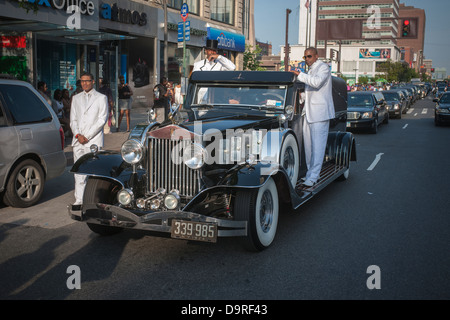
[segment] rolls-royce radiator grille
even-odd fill
[[[190,141],[173,141],[169,139],[148,139],[148,172],[150,192],[154,192],[159,188],[163,188],[168,192],[174,189],[178,190],[181,196],[191,197],[198,193],[199,189],[199,170],[192,170],[185,165],[182,160],[173,161],[172,156],[172,151],[175,146],[181,147],[179,144],[190,144]]]

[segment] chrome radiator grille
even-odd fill
[[[347,112],[347,120],[354,120],[359,119],[360,115],[360,112]]]
[[[200,174],[199,170],[193,170],[184,165],[183,161],[176,161],[182,163],[178,164],[172,160],[172,151],[174,147],[180,144],[190,144],[190,141],[173,141],[169,139],[150,139],[148,141],[148,168],[149,186],[150,192],[154,192],[159,188],[163,188],[168,192],[174,189],[178,190],[180,192],[180,196],[192,197],[198,193],[199,189],[199,180]]]

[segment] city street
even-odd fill
[[[358,162],[352,162],[349,180],[342,182],[334,182],[296,211],[283,211],[280,218],[276,239],[269,249],[258,253],[244,251],[238,238],[221,238],[214,244],[155,237],[144,232],[126,231],[108,238],[92,233],[85,224],[69,219],[66,207],[73,199],[74,180],[69,166],[61,177],[48,181],[41,201],[34,207],[23,209],[0,206],[0,299],[66,299],[70,300],[117,299],[188,300],[248,300],[355,299],[359,300],[392,299],[450,299],[450,224],[448,187],[450,179],[447,163],[450,158],[450,126],[435,127],[434,122],[434,103],[430,96],[415,103],[402,119],[393,119],[379,127],[378,133],[355,132]],[[115,132],[105,137],[107,147],[119,148],[127,133]],[[67,288],[72,266],[79,267],[80,289]],[[373,265],[378,272],[377,288],[370,287]],[[142,112],[134,116],[133,123],[146,119]]]

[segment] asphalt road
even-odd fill
[[[62,177],[48,182],[41,202],[33,208],[17,209],[0,206],[0,299],[89,299],[216,300],[267,300],[333,299],[340,300],[450,299],[450,203],[449,190],[450,172],[447,168],[450,157],[450,126],[434,127],[434,104],[429,97],[416,103],[411,111],[400,120],[393,119],[386,125],[381,125],[376,135],[362,132],[355,133],[358,161],[352,164],[349,181],[333,183],[298,210],[282,212],[275,241],[269,249],[259,253],[246,252],[237,238],[219,239],[217,245],[154,237],[143,232],[126,231],[112,237],[101,237],[91,232],[84,224],[70,220],[65,206],[73,200],[73,176],[67,171]],[[67,282],[73,274],[71,265],[79,268],[80,289],[68,289]]]

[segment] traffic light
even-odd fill
[[[402,32],[402,37],[408,37],[410,33],[411,24],[409,19],[405,19],[404,21],[403,19]]]
[[[435,72],[435,68],[431,68],[431,72],[434,73]]]

